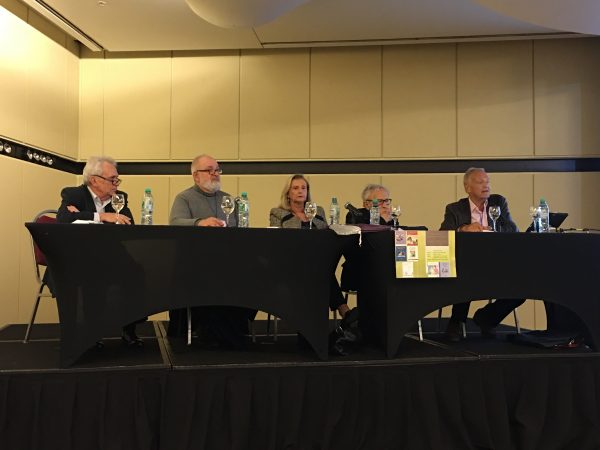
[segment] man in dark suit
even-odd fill
[[[109,157],[94,157],[89,158],[83,170],[83,182],[81,186],[64,188],[61,193],[62,201],[57,214],[57,222],[62,223],[71,223],[77,220],[93,221],[99,223],[123,224],[128,225],[133,224],[134,220],[127,202],[127,193],[116,190],[121,182],[116,166],[115,160]],[[128,345],[142,347],[144,342],[136,335],[135,328],[137,321],[123,327],[122,340]],[[124,194],[124,205],[121,211],[117,214],[111,204],[112,196],[117,193]],[[145,317],[140,322],[145,321]]]
[[[519,232],[518,228],[511,217],[506,199],[500,195],[491,193],[489,177],[483,168],[475,168],[471,167],[464,173],[463,184],[468,197],[446,206],[444,220],[440,227],[441,230],[454,230],[460,232],[481,232],[490,230],[491,218],[488,222],[488,211],[491,206],[500,206],[500,216],[496,222],[496,230],[500,232]],[[497,299],[494,303],[490,303],[476,312],[472,318],[481,329],[483,335],[491,338],[494,334],[494,329],[510,312],[523,303],[526,299]],[[467,319],[470,302],[453,305],[451,318],[446,331],[447,338],[452,341],[459,341],[462,336],[462,325]]]

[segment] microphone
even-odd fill
[[[344,206],[353,216],[358,217],[362,217],[362,215],[361,211],[360,211],[349,202],[345,202]]]

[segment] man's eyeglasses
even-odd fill
[[[215,175],[221,175],[223,171],[219,166],[218,168],[214,169],[198,169],[194,171],[194,173],[199,172],[207,173],[214,176]]]
[[[391,198],[387,198],[385,199],[377,199],[379,205],[389,205],[392,203],[392,199]],[[364,202],[372,204],[373,202],[373,200],[367,200]]]
[[[107,178],[100,175],[92,175],[98,177],[116,186],[120,185],[122,180],[117,177],[111,178]]]

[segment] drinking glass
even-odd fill
[[[306,216],[309,221],[309,229],[312,229],[312,224],[313,220],[317,213],[317,204],[314,202],[306,202],[304,212]]]
[[[398,205],[394,206],[393,205],[391,211],[392,215],[393,223],[393,227],[394,229],[398,229],[398,218],[401,214],[401,207]]]
[[[119,193],[115,193],[112,197],[111,200],[111,204],[117,215],[116,222],[117,223],[119,223],[119,214],[125,204],[125,199],[124,194]]]
[[[500,206],[489,206],[488,211],[488,213],[493,222],[493,231],[496,232],[496,222],[498,218],[499,218],[501,214],[501,210]]]
[[[535,233],[539,232],[539,228],[540,208],[537,206],[531,206],[529,209],[529,214],[532,219],[532,231]]]
[[[223,196],[221,203],[221,207],[226,216],[226,225],[228,228],[229,224],[229,218],[230,214],[234,211],[235,205],[235,199],[231,196],[225,195],[227,196]]]

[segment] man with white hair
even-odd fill
[[[492,194],[489,177],[484,168],[471,167],[464,173],[463,184],[467,197],[446,206],[444,220],[440,226],[440,230],[454,230],[458,232],[477,232],[490,231],[490,219],[488,222],[488,209],[492,206],[500,207],[500,215],[497,220],[497,230],[503,232],[515,232],[519,231],[510,214],[507,201],[504,197],[498,194]],[[479,326],[484,337],[493,337],[497,326],[508,314],[523,303],[526,299],[497,299],[494,303],[490,303],[476,311],[472,320]],[[463,338],[462,331],[462,325],[466,321],[471,301],[466,302],[453,305],[452,312],[446,331],[446,337],[451,341],[456,342]]]
[[[127,193],[116,190],[121,182],[116,166],[117,164],[114,159],[104,156],[91,156],[83,169],[83,185],[76,187],[66,187],[61,192],[62,202],[57,215],[58,223],[71,223],[77,220],[84,220],[97,222],[131,224],[133,220],[132,214],[128,207],[127,200]],[[125,205],[118,215],[111,206],[111,198],[117,192],[124,195]]]
[[[83,171],[83,184],[77,187],[68,187],[63,189],[61,194],[62,201],[57,214],[57,222],[62,223],[71,223],[77,220],[93,221],[99,223],[106,223],[130,225],[134,223],[133,217],[127,202],[127,194],[116,189],[121,183],[117,169],[117,164],[114,159],[106,156],[93,156],[88,159]],[[126,325],[122,331],[122,341],[128,345],[139,347],[143,346],[143,341],[137,336],[135,331],[136,323],[145,321],[145,319]],[[124,208],[117,214],[112,207],[111,202],[112,197],[116,192],[124,195]],[[102,347],[102,342],[98,341],[97,346]]]

